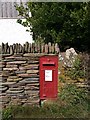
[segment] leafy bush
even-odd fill
[[[73,66],[72,67],[67,69],[66,74],[67,75],[72,79],[84,78],[85,76],[84,70],[82,62],[82,59],[79,57],[77,57],[73,63]]]
[[[65,78],[63,76],[59,76],[59,78],[60,82],[66,83],[65,82]]]
[[[12,120],[13,116],[12,113],[13,115],[11,107],[9,107],[4,109],[3,108],[2,115],[2,120]]]
[[[67,86],[66,84],[62,90],[59,95],[61,99],[67,103],[68,104],[74,105],[77,104],[82,104],[86,102],[87,102],[87,90],[83,88],[83,89],[77,87],[76,85],[72,84],[67,84]]]

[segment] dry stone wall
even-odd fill
[[[36,104],[38,105],[40,100],[39,95],[39,61],[39,57],[43,55],[51,54],[55,53],[54,54],[59,52],[59,49],[58,44],[50,44],[52,43],[44,44],[37,44],[37,46],[34,42],[33,44],[26,42],[24,45],[18,44],[17,43],[12,45],[8,45],[8,43],[4,44],[3,42],[2,45],[0,47],[0,106],[2,107],[6,107],[12,105],[27,105]]]
[[[0,47],[0,106],[2,107],[6,107],[10,105],[27,105],[36,104],[38,105],[40,100],[39,95],[39,61],[39,57],[43,55],[51,54],[55,53],[54,54],[59,52],[58,44],[50,44],[52,43],[45,44],[41,44],[41,45],[34,43],[33,44],[26,42],[24,45],[18,44],[17,43],[12,45],[8,45],[8,43],[4,44],[3,42],[2,45]]]
[[[39,56],[40,58],[41,54],[29,54],[31,53],[26,54],[22,54],[18,53],[20,54],[9,55],[11,54],[2,55],[2,61],[0,63],[0,92],[1,90],[0,97],[1,103],[3,107],[10,105],[22,105],[35,104],[39,104]]]

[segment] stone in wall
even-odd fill
[[[3,68],[4,71],[13,71],[14,69],[14,71],[19,69],[17,68],[13,68],[15,67],[11,68]]]
[[[26,72],[26,70],[22,70],[18,69],[20,70],[15,71],[15,74],[25,74]]]
[[[7,80],[7,75],[6,77],[4,76],[2,77],[1,75],[0,79],[0,83],[8,81]]]
[[[9,87],[5,86],[0,85],[0,91],[1,93],[6,91],[8,88]]]
[[[6,68],[14,68],[12,67],[16,68],[19,66],[17,65],[12,65],[8,64],[10,65],[6,65]]]
[[[35,77],[39,77],[39,75],[35,74],[31,74],[25,73],[27,74],[18,74],[19,77],[25,78],[29,78],[32,77],[30,78]]]
[[[27,70],[27,73],[35,74],[34,73],[36,74],[39,73],[39,70]]]
[[[26,78],[24,79],[18,83],[23,83],[27,84],[34,83],[38,83],[40,81],[36,80],[32,81],[34,80],[30,81],[32,80],[27,80]]]
[[[23,64],[27,62],[25,61],[14,61],[12,62],[7,62],[7,65],[14,65]]]
[[[17,98],[15,99],[11,99],[10,103],[8,104],[11,105],[22,105],[21,100]]]
[[[17,83],[15,82],[5,82],[0,84],[4,85],[2,86],[6,86],[10,87],[12,85]]]
[[[17,78],[19,77],[15,78],[9,78],[8,77],[7,82],[17,82],[22,80],[22,78]]]
[[[68,59],[73,58],[76,56],[77,56],[77,54],[74,48],[69,48],[71,49],[67,49],[66,52],[66,56],[64,56]]]
[[[8,94],[16,94],[24,92],[24,90],[23,89],[19,90],[15,89],[17,90],[13,89],[15,90],[10,90],[10,89],[5,92]]]
[[[71,49],[67,49],[66,52],[64,65],[68,67],[72,67],[73,66],[73,62],[74,62],[77,56],[78,55],[74,49],[75,48],[69,48]]]

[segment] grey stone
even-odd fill
[[[14,79],[18,78],[18,76],[10,76],[7,78]]]
[[[17,84],[20,86],[25,87],[26,83],[24,82],[19,81]]]
[[[20,65],[19,70],[21,71],[26,70],[25,67],[21,67]]]
[[[14,65],[15,63],[15,65],[19,64],[23,64],[27,62],[25,61],[15,61],[11,62],[7,62],[7,65]]]
[[[25,103],[27,102],[27,99],[24,99],[20,102]]]
[[[22,87],[18,85],[18,83],[14,84],[12,84],[11,83],[10,88],[13,88]]]
[[[19,93],[18,94],[16,93],[7,93],[6,92],[7,96],[12,97],[16,97],[16,99]]]
[[[11,105],[21,105],[21,100],[17,98],[16,99],[12,99],[10,102]]]
[[[19,66],[17,65],[6,65],[6,68],[13,68],[11,67],[17,68]]]
[[[17,74],[22,74],[27,72],[24,70],[19,70],[14,72]]]
[[[0,77],[4,78],[8,77],[9,74],[3,73],[0,75]]]
[[[14,70],[18,70],[18,68],[13,68],[15,67],[11,68],[3,68],[3,70],[13,71]]]
[[[23,56],[23,53],[14,53],[13,57],[14,56],[15,57],[19,57]]]
[[[29,81],[39,81],[39,78],[26,78],[22,80]]]
[[[10,98],[6,96],[1,96],[0,98],[0,102],[3,101],[1,102],[6,102],[10,101]]]
[[[7,82],[17,82],[22,80],[22,78],[9,78],[8,77]]]
[[[28,61],[29,64],[34,64],[39,63],[39,61]]]
[[[33,86],[28,87],[28,86],[23,89],[28,90],[39,90],[39,87]]]
[[[39,75],[35,74],[29,74],[25,73],[27,74],[18,74],[18,76],[23,78],[27,78],[30,77],[28,78],[35,77],[39,77]]]
[[[21,83],[29,84],[32,83],[38,83],[38,81],[33,81],[23,80],[18,83]]]
[[[10,57],[5,57],[5,59],[14,59],[16,57],[12,56],[8,56]]]
[[[15,90],[13,91],[7,90],[6,93],[12,93],[10,94],[17,93],[15,94],[20,93],[24,92],[24,90],[20,90],[16,91]]]
[[[27,99],[27,96],[23,95],[19,95],[18,98],[21,99]]]
[[[71,58],[77,56],[77,54],[75,50],[73,49],[75,48],[69,48],[71,49],[67,49],[66,52],[66,56],[64,56],[68,59],[70,59],[71,56]]]
[[[25,85],[29,87],[32,86],[39,86],[39,82],[37,83],[32,83]]]
[[[9,88],[10,91],[20,91],[24,89],[20,87],[18,88]]]
[[[27,103],[39,103],[40,99],[34,100],[36,99],[29,99],[28,101],[27,99]]]
[[[2,59],[4,57],[8,57],[12,55],[10,54],[2,54]]]
[[[5,68],[5,65],[0,65],[0,69],[1,71],[4,66]]]
[[[4,88],[5,86],[0,85],[0,89]]]
[[[1,60],[4,62],[10,62],[12,60],[6,59]]]
[[[27,74],[28,73],[34,74],[39,73],[39,70],[27,70]]]
[[[2,87],[1,89],[0,87],[0,92],[3,92],[7,90],[9,88],[7,87]]]
[[[0,96],[6,96],[6,93],[0,93]]]
[[[26,66],[21,66],[20,65],[19,70],[39,70],[39,66],[38,68],[39,65],[32,65],[34,66],[30,65],[24,65]]]
[[[64,65],[68,67],[72,67],[73,66],[73,62],[74,62],[77,56],[78,55],[74,49],[75,48],[69,48],[71,49],[67,49],[66,52],[65,58]]]
[[[0,62],[0,65],[5,65],[5,62]]]
[[[17,83],[15,82],[4,82],[6,83],[1,83],[1,85],[6,86],[12,85]]]
[[[30,68],[33,67],[38,67],[40,65],[38,64],[27,64],[29,65],[23,67],[27,68],[30,67]]]
[[[37,91],[25,90],[25,92],[24,90],[25,94],[34,95],[38,95],[39,93],[39,91]]]

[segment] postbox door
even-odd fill
[[[55,70],[46,70],[42,71],[45,73],[43,73],[44,75],[43,88],[42,87],[43,91],[42,97],[47,98],[55,98],[57,96],[56,87],[55,85],[57,84],[55,80]]]
[[[46,56],[48,57],[41,57],[40,60],[40,99],[56,98],[57,96],[57,88],[58,76],[57,72],[58,74],[58,57],[56,56],[48,56],[50,57]]]

